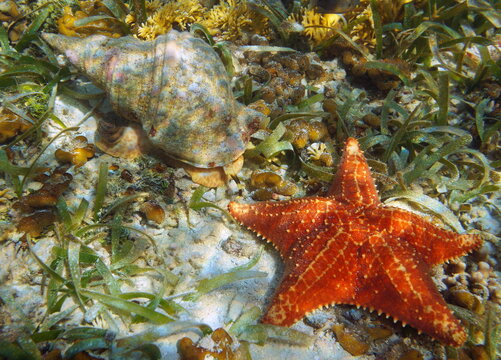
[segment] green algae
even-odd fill
[[[262,277],[266,277],[267,273],[259,271],[249,270],[256,265],[260,258],[262,253],[262,247],[260,252],[255,255],[248,263],[237,267],[225,273],[214,276],[213,277],[199,280],[197,285],[194,291],[183,296],[183,299],[187,301],[196,301],[203,295],[218,288],[237,281]]]

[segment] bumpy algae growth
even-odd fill
[[[172,1],[162,4],[157,0],[145,2],[147,17],[146,23],[138,24],[137,36],[142,39],[151,40],[162,34],[166,33],[172,29],[185,30],[193,23],[199,23],[205,26],[212,34],[217,36],[224,40],[230,40],[235,41],[240,39],[245,32],[264,34],[268,33],[267,19],[250,8],[246,1],[236,0],[222,1],[211,8],[206,8],[199,0],[180,0]],[[127,23],[134,25],[136,21],[135,14],[131,12],[126,19]]]
[[[302,33],[310,39],[314,44],[318,44],[326,40],[334,35],[333,29],[340,29],[343,25],[342,16],[337,14],[320,14],[315,11],[316,10],[303,8],[299,14],[291,14],[288,20],[290,22],[295,22],[300,23],[303,27]]]
[[[229,0],[227,1],[222,1],[208,11],[201,22],[201,24],[207,27],[213,35],[220,36],[223,40],[239,41],[246,34],[254,34],[265,35],[269,34],[269,27],[267,19],[263,16],[257,13],[250,8],[246,1],[240,0]]]
[[[142,39],[151,40],[162,34],[166,33],[173,29],[186,30],[190,24],[200,21],[206,9],[201,4],[198,0],[180,0],[172,1],[162,4],[157,0],[146,2],[146,11],[148,16],[146,22],[138,25],[137,36]],[[131,14],[125,19],[130,25],[136,21],[135,14]]]
[[[103,35],[111,37],[118,37],[126,35],[126,28],[121,24],[119,19],[115,18],[113,13],[102,1],[78,1],[78,10],[74,10],[73,7],[68,6],[64,7],[62,15],[57,21],[58,29],[61,34],[76,37],[84,37],[95,34]],[[86,21],[89,19],[95,19],[92,21]]]

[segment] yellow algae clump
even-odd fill
[[[368,4],[363,11],[354,16],[354,17],[351,21],[356,24],[351,30],[349,34],[353,40],[359,43],[366,45],[375,45],[375,37],[374,26],[372,8]]]
[[[84,165],[90,158],[94,157],[95,153],[94,146],[87,143],[87,139],[83,136],[78,136],[74,139],[80,144],[80,146],[76,146],[70,151],[65,151],[61,149],[57,149],[55,152],[55,157],[59,162],[64,163],[69,163],[75,166],[75,169],[80,167]]]
[[[86,146],[88,147],[82,148],[76,148],[71,151],[65,151],[61,149],[57,149],[55,152],[55,157],[59,162],[64,163],[70,163],[76,167],[74,168],[78,168],[84,165],[88,160],[94,156],[94,152],[93,148]]]
[[[160,35],[168,33],[172,29],[184,31],[189,29],[190,24],[199,23],[205,26],[212,35],[218,36],[222,40],[238,40],[243,38],[246,33],[269,35],[270,31],[267,18],[252,10],[248,5],[246,1],[236,0],[221,1],[210,9],[206,8],[200,0],[175,0],[164,3],[159,0],[151,0],[145,2],[146,21],[138,24],[137,15],[133,10],[125,16],[125,23],[130,26],[137,38],[144,40],[153,40]],[[59,19],[58,23],[60,34],[83,37],[92,34],[101,34],[114,37],[124,35],[115,29],[116,24],[111,19],[103,19],[94,21],[81,26],[74,25],[79,21],[93,15],[112,15],[102,12],[107,10],[100,1],[79,1],[80,10],[73,13],[70,7],[65,8],[64,15]]]
[[[303,9],[302,13],[298,16],[293,14],[290,18],[291,22],[298,22],[304,27],[303,34],[311,39],[315,45],[330,38],[334,33],[331,29],[337,29],[342,27],[343,23],[341,15],[335,14],[320,14],[310,9]]]
[[[403,19],[404,11],[404,5],[413,1],[414,0],[381,0],[377,2],[378,8],[383,24],[400,21]]]
[[[249,32],[264,35],[268,34],[268,21],[265,17],[254,11],[249,7],[246,1],[234,0],[222,1],[207,12],[200,24],[208,28],[212,35],[220,36],[224,40],[233,40],[241,39],[244,32]]]
[[[354,41],[358,42],[365,45],[375,45],[375,38],[373,16],[373,12],[369,0],[361,0],[361,4],[346,14],[349,23],[353,23],[355,24],[351,30],[350,35]],[[413,1],[414,0],[379,0],[377,4],[378,11],[383,25],[394,22],[399,22],[403,17],[404,5]]]
[[[160,224],[164,221],[165,217],[165,212],[161,205],[157,202],[153,200],[151,200],[142,204],[141,209],[141,210],[144,214],[147,220],[152,221],[158,224]]]
[[[331,328],[335,334],[338,341],[343,348],[345,350],[354,356],[359,356],[364,354],[368,351],[370,346],[366,343],[361,341],[356,337],[348,332],[345,331],[344,325],[338,324],[340,325],[335,325]]]
[[[160,0],[154,0],[150,1],[145,1],[145,6],[146,16],[150,16],[156,12],[163,5]],[[128,14],[127,14],[125,18],[125,22],[132,27],[136,25],[136,16],[134,12],[133,11]]]
[[[186,337],[179,340],[177,344],[177,349],[181,360],[203,360],[207,359],[220,360],[243,360],[248,358],[244,349],[239,343],[234,341],[228,333],[224,329],[220,328],[214,331],[210,336],[212,344],[211,346],[199,344],[195,344],[190,338]],[[207,350],[204,346],[211,347]]]
[[[78,3],[80,10],[73,12],[70,6],[65,7],[63,11],[63,15],[58,19],[57,23],[59,32],[64,35],[76,37],[85,37],[96,34],[103,35],[116,38],[125,35],[124,29],[120,26],[119,22],[112,19],[112,14],[108,8],[100,1],[79,1]],[[77,22],[92,16],[109,16],[109,18],[100,19],[81,25]]]
[[[6,142],[12,138],[24,132],[29,129],[32,125],[23,119],[19,116],[6,109],[7,108],[0,107],[0,145]]]
[[[149,40],[153,40],[158,36],[166,33],[175,28],[179,30],[186,30],[188,25],[196,22],[200,22],[202,16],[206,10],[198,0],[184,0],[172,1],[160,6],[159,2],[156,0],[150,2],[146,2],[146,8],[147,14],[153,10],[154,11],[147,19],[145,23],[139,26],[137,35],[140,39]],[[129,23],[135,20],[130,16],[127,20]]]

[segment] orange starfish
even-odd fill
[[[325,197],[318,196],[277,202],[269,201],[252,204],[229,203],[229,211],[239,222],[272,243],[279,252],[285,263],[284,277],[262,322],[285,326],[290,326],[307,314],[321,307],[336,304],[350,304],[378,311],[430,335],[448,345],[461,346],[466,339],[466,334],[459,321],[455,318],[436,288],[429,274],[430,267],[465,254],[481,244],[481,239],[475,235],[461,235],[438,227],[415,214],[398,208],[386,206],[381,203],[367,163],[356,139],[350,137],[346,143],[342,159],[333,183]]]

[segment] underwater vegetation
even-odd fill
[[[61,196],[67,189],[74,177],[67,172],[65,167],[55,169],[49,174],[41,174],[37,176],[37,180],[41,182],[42,186],[40,189],[20,198],[19,201],[15,202],[12,207],[21,214],[17,222],[18,231],[34,237],[40,236],[44,229],[55,222],[56,218],[55,208],[58,201]]]
[[[32,124],[24,120],[19,116],[5,108],[1,107],[0,110],[0,144],[6,143],[7,141],[28,130],[32,125]]]
[[[72,165],[76,168],[78,168],[82,166],[90,159],[95,156],[95,150],[93,144],[89,144],[87,138],[83,136],[77,136],[74,140],[77,144],[71,149],[65,150],[61,149],[57,149],[54,154],[57,161],[61,163],[68,163]]]
[[[57,27],[59,32],[64,35],[76,37],[83,37],[95,34],[113,37],[118,37],[126,35],[128,31],[120,22],[113,18],[113,13],[103,4],[99,2],[89,1],[80,1],[78,4],[79,10],[74,10],[69,6],[64,7],[63,12],[57,20]],[[88,17],[95,20],[88,22]]]
[[[0,254],[13,255],[0,271],[0,357],[28,359],[91,357],[161,359],[168,336],[188,332],[196,334],[171,345],[181,358],[202,358],[208,355],[250,360],[256,347],[274,346],[275,342],[310,349],[315,338],[290,328],[259,323],[264,312],[238,290],[237,281],[265,279],[266,274],[256,269],[259,257],[246,242],[239,243],[241,233],[224,209],[230,199],[245,204],[254,201],[285,200],[324,194],[340,161],[340,150],[347,137],[357,138],[371,168],[382,201],[400,204],[425,212],[433,222],[481,236],[487,245],[465,257],[438,267],[434,276],[445,300],[462,323],[468,336],[461,349],[430,342],[429,338],[365,312],[336,306],[327,311],[330,320],[308,315],[303,326],[312,326],[322,341],[336,339],[352,356],[370,353],[383,358],[393,350],[401,360],[432,355],[446,359],[495,359],[499,357],[499,305],[501,301],[498,266],[501,175],[500,129],[501,63],[499,1],[481,0],[378,1],[360,0],[333,14],[315,9],[310,1],[199,1],[193,0],[1,1],[0,7]],[[100,123],[96,145],[83,128],[102,106],[103,92],[82,90],[86,80],[48,45],[43,31],[81,38],[74,44],[119,44],[130,48],[119,68],[92,78],[107,92],[117,112],[125,118]],[[175,55],[197,50],[203,58],[194,58],[165,87],[172,97],[162,110],[178,120],[168,131],[197,122],[202,131],[166,139],[158,118],[141,112],[159,99],[142,76],[160,71],[173,59],[163,54],[150,63],[136,60],[152,49],[151,40],[162,44],[168,37],[185,37],[191,46],[178,39],[169,43]],[[99,150],[123,138],[126,123],[167,149],[174,160],[195,164],[200,168],[237,162],[234,172],[221,171],[214,190],[194,184],[184,171],[170,168],[156,152],[127,161],[108,157]],[[190,313],[191,306],[235,288],[243,307],[239,314],[225,317],[225,323],[211,328]],[[196,246],[223,259],[243,256],[245,264],[206,276],[191,251]],[[213,235],[187,240],[199,228],[220,222],[226,224],[233,236],[223,244],[206,243]],[[75,125],[58,108],[65,97],[80,101],[87,110]],[[34,311],[26,315],[13,281],[28,287],[39,301]],[[123,77],[133,73],[140,90],[118,86]],[[195,98],[214,105],[209,112],[197,113]],[[96,70],[105,68],[97,55],[88,60]],[[174,243],[169,228],[179,232],[183,240]],[[205,147],[208,154],[203,160],[194,160]],[[218,143],[227,143],[231,151],[223,152]],[[135,145],[124,152],[138,155]],[[195,180],[197,170],[186,167]],[[210,122],[220,125],[207,131]],[[148,280],[152,287],[140,287]]]
[[[189,0],[187,1],[175,1],[162,4],[158,1],[146,2],[145,5],[147,18],[145,22],[141,23],[137,23],[137,29],[138,37],[147,40],[151,40],[155,38],[159,35],[164,34],[174,28],[181,30],[187,30],[189,24],[199,22],[205,9],[197,0]],[[128,15],[127,22],[132,23],[136,22],[134,13]]]
[[[301,24],[302,28],[301,33],[308,37],[314,44],[319,44],[328,39],[334,34],[333,29],[340,29],[343,25],[343,19],[341,15],[335,14],[321,14],[312,9],[304,9],[298,14],[291,14],[287,21]]]
[[[123,31],[127,28],[140,39],[151,40],[172,30],[189,30],[190,26],[196,23],[205,26],[211,34],[223,40],[242,41],[243,34],[257,34],[264,35],[269,34],[267,18],[252,10],[247,1],[236,0],[222,1],[210,8],[204,6],[203,2],[198,0],[178,0],[163,2],[158,0],[144,1],[141,9],[125,7],[122,9],[121,16],[114,17],[112,11],[100,1],[78,1],[79,10],[74,12],[71,7],[65,7],[64,14],[58,21],[58,29],[61,34],[72,36],[87,36],[93,34],[101,34],[114,37],[124,35]]]

